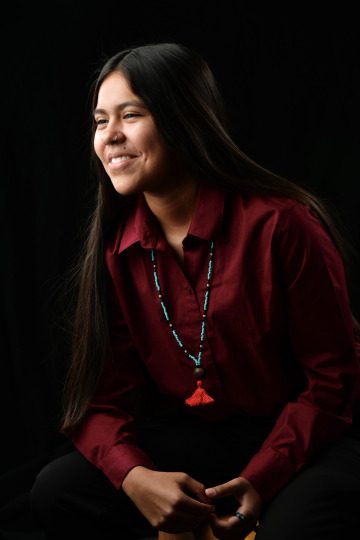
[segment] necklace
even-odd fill
[[[202,388],[202,382],[205,378],[205,369],[202,367],[201,362],[203,348],[203,344],[205,336],[205,330],[210,289],[210,284],[213,264],[214,242],[211,242],[210,255],[209,260],[206,289],[204,303],[200,339],[199,350],[197,358],[193,355],[185,348],[178,335],[174,329],[168,314],[164,301],[158,277],[155,250],[151,249],[151,255],[153,266],[155,284],[161,304],[166,320],[173,335],[176,341],[180,347],[189,358],[194,361],[195,365],[194,372],[195,379],[197,380],[197,388],[193,394],[185,402],[191,406],[203,405],[214,401],[214,399],[209,396],[204,388]]]

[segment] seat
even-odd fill
[[[158,540],[217,540],[213,534],[211,529],[208,523],[198,528],[193,532],[187,532],[176,534],[172,534],[159,531]],[[255,530],[247,536],[245,540],[254,540],[256,535]],[[223,518],[226,519],[227,516]]]

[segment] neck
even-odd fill
[[[161,228],[165,238],[181,263],[183,260],[183,255],[182,242],[189,229],[196,201],[198,186],[197,182],[192,179],[187,182],[176,186],[169,192],[163,194],[143,193],[149,207],[156,218]]]

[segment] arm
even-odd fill
[[[126,325],[113,289],[109,303],[109,316],[110,346],[107,356],[104,371],[97,390],[84,419],[73,435],[74,444],[89,461],[103,471],[117,489],[121,488],[154,527],[170,532],[180,532],[180,530],[192,530],[208,517],[214,508],[206,494],[204,486],[186,474],[179,472],[172,473],[157,471],[149,456],[138,447],[135,426],[131,411],[130,393],[144,382],[143,369],[135,347]]]
[[[269,500],[285,485],[306,462],[313,453],[334,440],[351,424],[354,396],[358,382],[359,368],[343,266],[340,256],[320,221],[308,208],[298,203],[282,217],[275,235],[275,251],[284,287],[290,337],[294,353],[301,366],[306,379],[305,388],[295,401],[287,404],[260,450],[240,475],[248,479],[261,494],[264,500]]]
[[[212,498],[219,498],[231,493],[240,503],[239,511],[248,518],[247,524],[253,527],[260,514],[261,503],[268,501],[285,485],[306,462],[312,454],[338,437],[351,423],[354,396],[357,386],[359,369],[342,262],[338,253],[319,220],[310,210],[297,203],[280,221],[274,239],[274,248],[283,284],[288,317],[290,339],[295,356],[300,364],[306,379],[306,385],[295,401],[287,404],[280,415],[274,427],[259,451],[250,461],[239,477],[221,486],[215,486],[214,491],[206,490],[206,494]],[[213,517],[213,529],[218,538],[232,538],[231,533],[240,534],[241,525],[232,517],[226,524]]]
[[[106,355],[103,373],[86,415],[73,434],[73,442],[82,454],[92,463],[104,472],[116,488],[120,489],[123,479],[131,468],[140,465],[155,469],[154,465],[151,460],[138,446],[134,419],[132,413],[131,393],[144,384],[144,372],[140,359],[125,322],[113,284],[109,281],[108,311],[109,321],[109,348]]]

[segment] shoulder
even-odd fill
[[[292,223],[299,227],[304,227],[311,226],[310,222],[314,219],[318,219],[314,211],[307,205],[293,198],[274,194],[252,194],[237,193],[229,194],[226,199],[225,216],[230,220],[239,221],[239,225],[248,227],[252,226],[261,227],[270,227],[274,233],[281,232],[282,229]]]
[[[305,206],[303,203],[291,197],[273,194],[245,193],[240,192],[236,193],[228,194],[228,200],[231,200],[235,207],[242,208],[247,212],[259,213],[260,214],[274,213],[280,216],[289,212],[296,206]]]
[[[254,245],[261,241],[263,245],[267,244],[273,246],[275,251],[282,250],[313,251],[319,249],[333,252],[335,247],[333,240],[326,226],[314,209],[302,202],[286,196],[262,194],[235,194],[228,199],[225,217],[227,228],[237,231],[238,237],[243,237]]]

